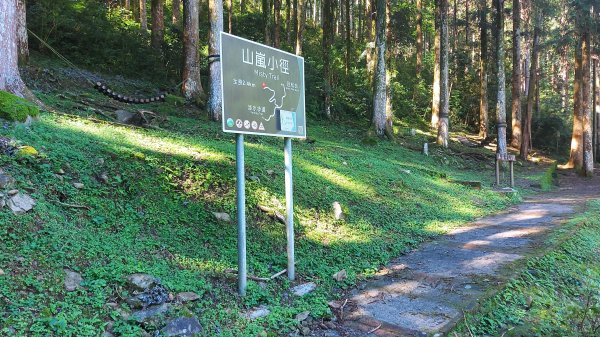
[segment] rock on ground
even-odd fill
[[[184,317],[179,317],[169,322],[165,328],[161,332],[164,337],[190,337],[202,331],[202,328],[197,318],[193,317],[192,318]]]
[[[80,285],[83,280],[81,275],[80,274],[76,272],[71,270],[66,269],[64,270],[65,274],[64,286],[67,291],[74,291],[82,286],[80,286]]]
[[[154,285],[159,284],[159,280],[153,276],[151,275],[140,273],[136,273],[128,276],[127,279],[129,283],[130,284],[140,290],[145,290],[149,288]]]
[[[316,284],[313,282],[309,282],[293,287],[290,291],[297,296],[302,297],[316,289]]]
[[[34,199],[27,195],[22,193],[17,193],[10,198],[7,203],[8,206],[15,215],[20,215],[25,213],[29,211],[34,207],[36,203]]]

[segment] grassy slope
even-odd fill
[[[385,141],[369,148],[360,143],[364,131],[332,124],[310,123],[309,134],[317,143],[294,142],[295,207],[297,220],[297,268],[299,281],[315,281],[319,289],[302,299],[291,298],[284,293],[291,285],[282,278],[263,287],[250,281],[248,296],[241,301],[235,294],[237,280],[224,274],[225,268],[236,268],[236,224],[217,222],[210,212],[228,212],[234,217],[235,193],[234,138],[221,132],[219,125],[200,118],[190,118],[179,114],[170,118],[163,131],[125,128],[68,117],[46,114],[30,129],[20,126],[0,129],[0,134],[38,148],[43,156],[37,160],[16,162],[12,157],[0,156],[0,166],[17,179],[18,189],[30,191],[38,203],[33,212],[17,217],[4,210],[0,212],[0,267],[7,273],[0,278],[0,335],[17,332],[17,336],[99,336],[107,321],[115,320],[114,333],[118,336],[140,336],[139,327],[120,319],[118,313],[104,305],[121,297],[124,276],[138,271],[157,275],[172,292],[195,291],[203,298],[187,307],[200,318],[206,336],[253,336],[263,331],[285,331],[295,326],[294,315],[309,309],[314,316],[328,315],[327,299],[370,274],[394,257],[459,224],[500,209],[514,201],[484,188],[480,191],[453,184],[435,174],[442,171],[452,178],[482,180],[487,187],[494,172],[489,165],[461,159],[439,149],[432,149],[429,157]],[[261,182],[247,181],[249,273],[265,277],[286,267],[284,227],[256,209],[258,203],[284,211],[283,145],[280,139],[246,137],[247,176],[257,175]],[[86,289],[67,294],[63,288],[64,267],[82,272]],[[266,318],[250,322],[239,317],[240,310],[266,303],[273,312]],[[341,202],[349,216],[346,221],[334,221],[330,207],[333,201]],[[330,276],[341,269],[346,269],[350,277],[340,284]],[[177,106],[155,105],[148,108],[176,114]],[[57,201],[90,206],[90,211],[62,206]],[[106,172],[110,183],[102,184],[94,177]],[[56,105],[56,95],[42,95],[46,101]],[[85,188],[78,191],[71,182],[84,182]],[[66,172],[62,181],[55,173],[62,169]],[[104,98],[87,93],[99,101]],[[475,170],[486,169],[483,175]]]
[[[544,256],[530,259],[526,265],[526,269],[517,277],[513,279],[497,294],[483,303],[479,310],[456,328],[456,334],[463,336],[579,336],[583,337],[600,335],[600,201],[591,201],[587,212],[574,219],[570,223],[553,233],[546,244],[554,248],[546,252]]]

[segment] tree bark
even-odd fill
[[[441,16],[441,0],[435,0],[435,19],[434,54],[434,72],[433,76],[432,99],[432,105],[431,128],[436,129],[438,128],[439,121],[440,99],[440,81],[441,77],[440,54],[440,38],[441,22],[440,24]]]
[[[161,50],[164,39],[164,28],[165,30],[164,21],[164,0],[152,0],[151,4],[152,8],[152,19],[151,42],[151,47],[157,50]]]
[[[374,26],[374,22],[375,14],[373,10],[374,0],[366,0],[365,20],[366,34],[367,45],[366,50],[366,55],[367,71],[370,83],[372,83],[375,64],[374,49]]]
[[[581,174],[588,177],[593,176],[594,170],[594,161],[592,137],[593,133],[592,122],[593,118],[590,104],[591,98],[591,81],[590,77],[591,61],[591,31],[587,25],[581,37],[582,43],[582,74],[581,78],[582,103],[581,103],[583,122],[583,168]]]
[[[26,0],[17,0],[17,32],[18,54],[19,64],[25,64],[28,62],[29,58],[28,37],[26,19]]]
[[[439,2],[441,6],[440,19],[440,88],[439,117],[437,139],[438,144],[444,147],[448,147],[449,133],[449,62],[448,58],[449,54],[448,19],[448,0],[440,0]]]
[[[423,61],[423,40],[422,23],[423,25],[422,14],[423,9],[422,6],[422,0],[416,0],[416,11],[417,9],[416,18],[416,63],[415,68],[417,81],[421,78],[421,74]]]
[[[271,33],[272,35],[272,27],[271,23],[272,17],[271,19],[272,9],[272,1],[274,0],[262,0],[262,9],[263,23],[265,24],[264,31],[264,44],[271,46],[272,44]]]
[[[183,82],[182,89],[183,94],[186,99],[198,102],[203,100],[204,94],[201,82],[200,71],[199,36],[199,2],[196,0],[183,0],[184,28],[183,40],[184,50]]]
[[[233,13],[233,1],[231,0],[227,0],[228,16],[228,33],[232,34]]]
[[[505,80],[504,53],[503,39],[504,25],[504,0],[494,0],[496,21],[495,33],[496,41],[496,63],[498,84],[497,93],[496,113],[497,117],[497,153],[503,154],[507,154],[506,123],[506,96],[505,89],[506,85]]]
[[[488,78],[487,70],[488,64],[487,54],[488,50],[487,40],[487,1],[480,1],[480,52],[481,56],[480,61],[480,102],[479,106],[480,114],[479,133],[480,137],[485,138],[488,136]]]
[[[180,22],[181,12],[181,0],[172,0],[172,22],[175,26],[176,25]]]
[[[322,25],[323,35],[322,39],[323,59],[323,76],[325,81],[324,88],[324,93],[325,115],[328,119],[332,119],[331,104],[332,81],[331,66],[331,49],[333,45],[333,22],[332,18],[333,12],[333,8],[332,0],[322,0],[322,10],[323,16]]]
[[[291,17],[291,2],[290,0],[286,0],[286,21],[285,25],[286,31],[286,37],[287,45],[291,45],[291,36],[292,32]]]
[[[387,84],[386,77],[386,62],[385,58],[386,46],[386,0],[376,0],[376,53],[377,57],[376,68],[374,79],[373,110],[373,123],[376,133],[380,137],[385,136],[387,117],[386,110],[387,92],[386,88]]]
[[[521,95],[520,97],[521,89],[521,45],[520,41],[521,37],[520,24],[521,6],[520,4],[521,0],[513,0],[513,39],[512,62],[513,67],[512,70],[512,86],[511,90],[512,100],[512,134],[511,145],[516,148],[520,148],[521,138]]]
[[[567,168],[574,168],[579,171],[583,165],[583,112],[581,107],[582,103],[582,93],[581,82],[583,69],[582,66],[581,41],[580,41],[575,51],[575,72],[573,88],[574,91],[573,96],[573,128],[569,161],[562,167]]]
[[[345,72],[347,76],[349,74],[349,70],[351,66],[351,53],[352,47],[351,30],[351,26],[350,28],[351,23],[350,12],[351,0],[345,0],[346,7],[345,18],[345,23],[346,27],[345,32],[345,43],[346,47],[345,56]]]
[[[539,40],[541,20],[541,16],[538,15],[535,23],[531,59],[530,78],[527,99],[526,111],[524,119],[522,121],[522,140],[520,146],[520,156],[523,160],[527,160],[529,151],[531,148],[531,128],[534,102],[535,84],[539,82],[536,81],[539,55]]]
[[[146,33],[148,29],[147,14],[147,5],[146,0],[139,0],[140,16],[140,27],[143,33]]]
[[[210,76],[209,88],[208,111],[211,118],[215,121],[220,121],[222,116],[221,80],[220,58],[216,57],[211,57],[209,60]],[[209,46],[209,56],[218,55],[220,52],[220,34],[223,30],[223,0],[209,0],[209,19],[210,23]]]
[[[598,160],[599,137],[600,111],[600,77],[598,73],[600,70],[600,63],[597,59],[593,61],[593,105],[594,125],[594,136],[595,140],[594,143],[595,147],[594,158]]]
[[[281,46],[281,0],[274,0],[274,47],[279,49]]]
[[[302,48],[304,28],[306,19],[305,10],[305,0],[298,0],[297,18],[296,39],[296,46],[295,50],[297,55],[302,56]]]
[[[26,87],[20,76],[18,66],[18,51],[17,24],[18,20],[17,5],[17,0],[5,0],[0,2],[0,49],[2,52],[0,55],[0,90],[6,91],[21,97],[26,97]]]

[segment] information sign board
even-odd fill
[[[223,132],[253,134],[297,138],[306,138],[306,126],[304,84],[304,59],[293,54],[222,32],[220,56],[222,85]]]

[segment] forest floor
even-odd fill
[[[517,187],[514,193],[503,193],[494,186],[494,149],[478,147],[455,132],[449,149],[436,147],[428,130],[410,130],[415,126],[400,124],[396,127],[397,141],[362,142],[368,125],[313,120],[308,126],[308,140],[294,142],[294,171],[297,280],[292,282],[283,277],[267,279],[287,266],[285,229],[280,220],[285,208],[282,140],[270,137],[246,136],[248,273],[258,278],[249,281],[247,296],[241,299],[236,292],[237,238],[235,219],[235,141],[233,135],[222,133],[220,124],[209,121],[204,112],[172,96],[164,103],[133,105],[117,102],[93,90],[87,79],[107,81],[118,92],[140,96],[157,94],[151,83],[66,69],[47,59],[35,59],[32,65],[21,70],[28,85],[55,112],[42,114],[32,125],[3,123],[0,129],[2,200],[27,202],[34,199],[33,209],[16,214],[7,207],[0,208],[0,336],[129,336],[167,335],[173,325],[191,319],[201,336],[268,336],[309,335],[340,320],[328,302],[338,303],[352,289],[370,279],[378,278],[381,267],[435,238],[455,231],[477,218],[496,213],[521,202],[523,197],[551,187],[550,161],[538,156],[534,162],[516,164]],[[127,114],[144,114],[143,128],[114,123]],[[147,275],[153,288],[137,289],[130,280],[139,272]],[[15,156],[13,149],[30,145],[40,153],[23,157]],[[337,219],[332,204],[339,203],[345,216]],[[429,156],[420,153],[424,142],[430,142]],[[295,290],[298,286],[313,290],[301,296]]]
[[[578,222],[586,221],[594,223],[590,214],[582,220],[581,216],[591,200],[600,199],[600,178],[598,169],[593,179],[583,179],[570,172],[560,172],[560,187],[555,191],[529,197],[522,203],[495,215],[487,216],[461,227],[394,260],[378,273],[377,277],[363,284],[335,304],[340,323],[335,330],[325,330],[315,336],[384,336],[388,337],[445,335],[454,328],[457,323],[465,320],[465,312],[474,312],[483,303],[494,295],[525,268],[522,260],[530,261],[534,257],[548,254],[554,248],[546,241],[551,233],[575,217]],[[536,331],[522,329],[507,333],[524,322],[508,322],[506,315],[503,328],[496,327],[496,333],[490,333],[489,322],[479,321],[463,324],[460,330],[464,336],[482,335],[533,336]],[[596,255],[595,263],[587,263],[584,267],[595,270],[592,280],[600,279],[597,253],[600,241],[595,240],[595,249],[583,251],[584,256],[591,254]],[[588,334],[600,318],[600,312],[591,310]],[[521,304],[521,308],[531,309],[533,298]],[[575,231],[571,229],[561,235],[567,238],[572,237]],[[543,301],[547,301],[553,296],[549,293],[541,296]],[[577,329],[572,328],[568,335],[577,335]],[[600,288],[596,285],[589,290],[597,292]],[[592,302],[591,308],[597,307],[600,302]],[[554,318],[556,326],[560,325],[558,316]],[[570,269],[577,270],[576,265],[570,265]],[[544,335],[556,335],[547,331]],[[537,317],[538,323],[545,318]],[[583,290],[588,285],[579,285]],[[597,232],[597,222],[593,228]],[[585,277],[585,272],[578,277]]]

